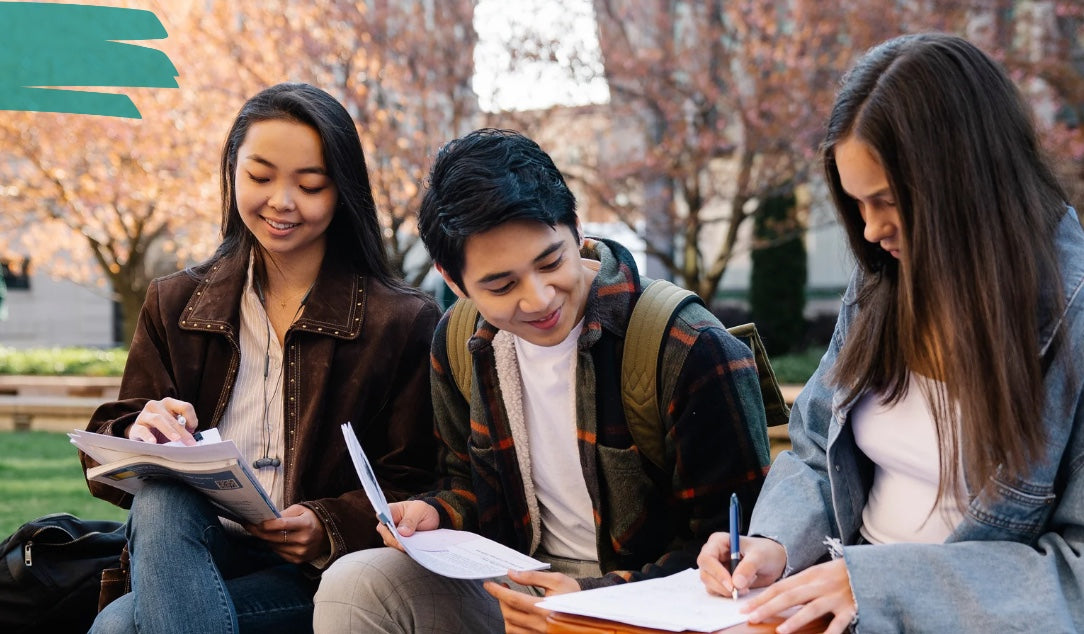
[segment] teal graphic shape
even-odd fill
[[[177,70],[166,54],[158,50],[123,42],[167,38],[165,29],[153,13],[145,10],[84,5],[31,2],[0,2],[0,110],[51,112],[141,118],[139,111],[129,97],[123,94],[63,89],[90,87],[132,87],[177,88]]]

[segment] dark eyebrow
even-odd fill
[[[310,174],[327,175],[326,169],[318,166],[311,166],[296,170],[296,173],[303,174]],[[273,169],[277,167],[271,162],[256,154],[252,154],[245,157],[247,159],[258,163]]]
[[[531,262],[537,263],[545,259],[563,247],[565,241],[559,240],[549,246]],[[507,276],[512,275],[510,271],[490,273],[477,280],[477,284],[484,284],[495,281]]]
[[[892,197],[892,191],[890,186],[886,186],[886,187],[876,191],[863,198],[868,199]],[[859,198],[844,188],[844,191],[847,196],[855,200],[859,200]]]

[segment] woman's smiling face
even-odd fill
[[[320,136],[312,127],[295,121],[272,119],[252,123],[238,151],[235,178],[235,196],[241,219],[263,248],[276,259],[283,257],[314,256],[322,258],[326,243],[326,231],[334,215],[337,199],[337,190],[326,169]]]

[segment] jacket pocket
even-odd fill
[[[990,481],[981,494],[973,500],[968,510],[969,515],[982,524],[996,530],[996,534],[990,538],[1010,540],[1025,543],[1031,543],[1047,530],[1046,528],[1057,498],[1051,485],[1030,483],[1016,478],[1007,479],[1002,476],[994,476]]]
[[[655,487],[643,467],[641,453],[635,448],[619,449],[599,445],[597,448],[603,501],[606,505],[604,513],[609,516],[609,533],[616,552],[621,555],[629,554],[626,547],[635,532],[641,528],[647,519],[648,512],[656,502],[657,494]]]
[[[475,494],[485,498],[485,493],[500,489],[500,475],[496,463],[497,457],[494,449],[490,446],[477,446],[472,438],[468,443],[469,465]]]

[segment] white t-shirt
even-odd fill
[[[540,548],[549,555],[587,561],[597,561],[596,533],[592,507],[579,457],[575,404],[577,343],[584,324],[581,319],[563,342],[553,346],[537,346],[518,337],[514,338],[517,360],[521,376],[532,479],[539,504],[542,530]]]
[[[851,414],[854,436],[859,449],[874,462],[873,482],[863,513],[862,536],[871,543],[897,543],[902,542],[943,543],[962,518],[956,504],[957,496],[949,494],[934,508],[940,478],[939,463],[940,452],[931,408],[922,390],[923,384],[935,388],[935,383],[927,378],[911,373],[906,395],[893,406],[882,404],[880,395],[866,394],[857,403]]]

